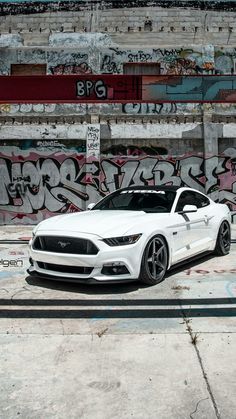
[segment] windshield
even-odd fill
[[[152,190],[130,190],[119,190],[109,195],[102,200],[93,207],[93,210],[128,210],[150,212],[166,213],[171,211],[171,210],[176,193],[174,191]]]

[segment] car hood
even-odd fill
[[[145,228],[145,223],[149,220],[151,223],[154,216],[156,225],[157,219],[160,221],[160,225],[162,225],[163,219],[170,215],[168,214],[148,214],[142,211],[137,211],[103,210],[92,210],[78,213],[59,215],[43,221],[36,227],[35,232],[38,234],[47,232],[55,234],[57,232],[64,233],[69,232],[89,234],[94,234],[102,237],[106,237],[118,235],[119,236],[135,229],[134,233],[142,232]]]

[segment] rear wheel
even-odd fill
[[[224,220],[220,226],[217,238],[215,249],[215,253],[220,256],[223,256],[229,253],[231,244],[231,235],[230,226],[228,222]]]
[[[149,285],[153,285],[157,284],[163,280],[167,269],[168,261],[168,251],[166,243],[163,237],[158,235],[150,239],[144,251],[142,258],[140,273],[139,280]]]

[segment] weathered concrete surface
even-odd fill
[[[179,139],[183,138],[184,133],[184,139],[191,138],[190,133],[196,138],[202,138],[202,127],[201,123],[171,124],[157,124],[153,125],[149,124],[120,123],[111,127],[111,138],[115,140],[120,138],[127,139],[137,139],[137,140],[145,138],[174,138]],[[9,139],[26,139],[30,128],[30,136],[32,140],[48,139],[52,140],[57,139],[86,139],[87,126],[79,124],[71,125],[49,125],[45,124],[33,125],[32,126],[25,124],[24,126],[16,125],[14,126],[10,125],[0,126],[0,140]]]
[[[67,418],[94,418],[101,419],[120,418],[186,418],[195,411],[199,401],[198,409],[193,418],[210,419],[215,418],[214,410],[200,369],[197,362],[194,349],[189,343],[187,335],[136,335],[95,337],[87,336],[25,336],[1,335],[2,368],[3,376],[1,398],[2,413],[4,418],[22,417],[27,418]]]
[[[204,335],[199,341],[198,347],[201,355],[203,365],[209,381],[211,388],[219,407],[220,418],[236,418],[236,403],[231,390],[236,389],[235,364],[236,343],[235,334],[229,333],[221,334],[219,339],[219,335],[215,333],[204,334]],[[214,351],[214,356],[211,355]]]
[[[25,244],[6,244],[0,243],[0,259],[23,260],[23,265],[18,262],[15,266],[0,266],[0,353],[1,371],[0,416],[9,419],[17,416],[27,418],[89,418],[108,419],[113,418],[208,419],[236,419],[236,401],[234,396],[236,389],[236,365],[234,361],[236,345],[235,303],[236,299],[235,259],[236,245],[232,244],[231,254],[222,258],[209,257],[198,260],[168,274],[164,282],[154,287],[144,287],[137,283],[123,285],[91,286],[61,283],[30,278],[24,273],[28,263],[28,250]],[[30,236],[32,227],[2,227],[1,239],[25,239]],[[233,226],[233,238],[236,238],[236,226]]]

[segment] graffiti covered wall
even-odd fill
[[[36,147],[24,141],[24,147],[6,145],[0,153],[0,223],[35,224],[43,219],[60,213],[84,210],[90,202],[96,202],[108,193],[118,188],[136,184],[141,185],[162,185],[169,184],[190,186],[207,193],[216,201],[229,203],[232,209],[236,209],[235,193],[236,189],[236,148],[226,149],[221,155],[204,157],[201,153],[178,155],[147,155],[144,149],[139,149],[139,154],[120,155],[102,154],[100,160],[94,157],[86,159],[85,142],[82,141],[77,151],[73,144],[66,148],[62,148],[58,143],[48,145],[42,142]],[[208,176],[206,179],[206,164]]]
[[[140,46],[139,48],[123,48],[113,41],[109,34],[95,33],[59,33],[51,34],[49,38],[50,47],[24,48],[20,34],[5,34],[1,36],[0,43],[1,50],[0,65],[0,75],[11,75],[11,64],[45,64],[47,69],[46,71],[48,75],[85,74],[125,74],[125,65],[134,63],[145,64],[156,64],[156,71],[159,66],[158,74],[169,75],[194,75],[231,74],[235,73],[236,48],[230,47],[220,47],[209,44],[207,45],[180,45],[172,47],[158,48],[148,48]]]
[[[116,47],[110,48],[101,52],[100,57],[101,66],[100,70],[102,74],[123,74],[123,63],[157,63],[160,67],[160,74],[183,75],[210,74],[214,74],[214,48],[211,44],[206,46],[172,47],[148,49],[144,48],[136,49],[123,49]]]
[[[12,34],[4,36],[9,38],[9,45],[4,45],[13,48],[2,52],[2,57],[0,60],[0,74],[7,75],[11,73],[11,64],[47,64],[47,74],[61,75],[68,74],[123,74],[124,70],[123,65],[129,63],[155,63],[159,65],[159,74],[181,75],[214,74],[215,65],[214,60],[214,49],[213,45],[199,46],[194,45],[160,48],[122,48],[112,41],[111,37],[107,34],[98,33],[94,34],[89,33],[85,34],[81,33],[58,33],[50,35],[49,42],[51,48],[22,48],[21,45],[14,45]],[[224,70],[220,72],[224,75]]]

